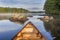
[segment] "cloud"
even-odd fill
[[[27,9],[34,7],[37,7],[41,9],[43,8],[45,1],[46,0],[0,0],[0,6],[6,7],[4,6],[11,7],[15,7],[22,8],[20,7],[24,8],[28,8]]]

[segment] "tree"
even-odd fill
[[[0,8],[0,13],[28,13],[29,11],[29,10],[21,8],[13,8],[5,7],[7,8],[1,7]]]
[[[59,15],[60,15],[60,0],[47,0],[45,4],[45,7],[44,8],[46,13],[48,14]]]

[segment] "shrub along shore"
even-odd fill
[[[48,22],[44,22],[45,28],[48,30],[46,31],[50,31],[53,37],[57,37],[53,40],[60,40],[60,15],[54,15],[54,17],[53,15],[54,19]]]

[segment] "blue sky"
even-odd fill
[[[0,0],[0,6],[3,6],[3,7],[17,7],[17,8],[26,8],[26,9],[32,9],[32,8],[35,8],[39,10],[41,9],[43,9],[43,6],[45,2],[45,0]],[[39,9],[38,9],[39,8]]]

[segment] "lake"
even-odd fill
[[[12,22],[8,20],[0,20],[0,40],[11,40],[11,39],[15,32],[16,34],[22,27],[22,25],[17,23]]]
[[[8,20],[0,20],[0,40],[10,40],[20,31],[23,27],[21,24],[12,22]],[[37,28],[42,29],[39,31],[41,31],[43,35],[45,35],[47,39],[52,39],[52,38],[49,32],[45,32],[47,31],[43,29],[44,27],[42,20],[40,23],[40,27]],[[35,22],[37,22],[36,20]],[[38,25],[39,25],[39,24],[38,23]],[[44,30],[44,31],[43,32],[43,30]]]
[[[19,23],[12,22],[8,20],[10,18],[8,17],[12,17],[10,16],[8,16],[7,19],[5,18],[7,15],[5,16],[6,15],[3,16],[2,14],[2,17],[3,19],[0,18],[1,19],[0,22],[0,40],[11,40],[12,37],[18,33],[21,29],[22,27],[23,29],[23,25]],[[43,34],[45,34],[49,40],[49,37],[52,38],[50,34],[47,32],[45,33],[49,34],[47,36],[44,32]],[[42,22],[44,21],[40,21],[40,23],[41,24],[42,24],[41,27],[44,28],[44,25],[41,23]],[[34,14],[34,18],[38,18],[35,16]],[[34,21],[33,18],[32,21]],[[37,22],[37,21],[36,20],[36,22]],[[41,29],[41,28],[40,27],[40,29]]]
[[[18,13],[0,13],[0,20],[3,20],[8,19],[13,15]],[[43,16],[47,14],[43,13],[19,13],[17,14],[28,16]]]

